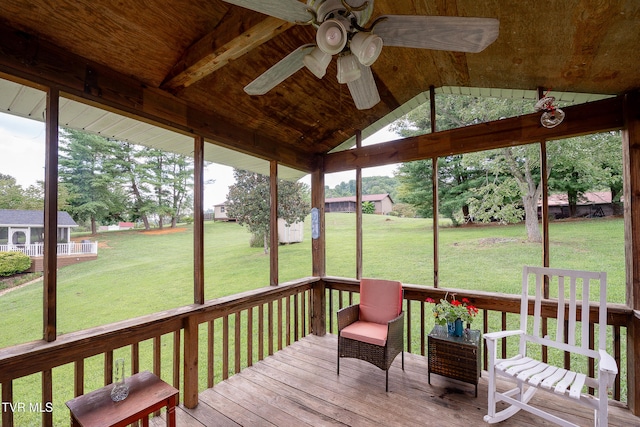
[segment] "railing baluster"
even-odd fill
[[[104,353],[104,384],[105,386],[113,382],[113,350]]]
[[[249,308],[247,311],[247,365],[252,367],[253,363],[253,308]]]
[[[268,355],[273,355],[274,343],[274,335],[273,312],[273,301],[270,301],[268,304]]]
[[[501,343],[502,348],[501,351],[501,357],[504,359],[508,358],[507,357],[507,340],[506,338],[502,338]],[[507,330],[507,313],[505,312],[501,312],[502,331],[503,330]]]
[[[223,320],[223,344],[222,353],[223,361],[222,359],[223,364],[222,369],[222,381],[228,379],[229,361],[229,317],[224,315]]]
[[[307,311],[307,301],[310,308],[311,306],[311,292],[304,292],[302,299],[302,336],[306,336],[309,332],[307,325],[308,325],[307,318],[308,320],[310,315]]]
[[[84,394],[84,359],[81,359],[74,362],[74,398]]]
[[[293,296],[294,312],[294,317],[295,319],[293,327],[294,327],[294,340],[297,341],[300,337],[300,332],[299,327],[300,323],[299,316],[299,293],[295,293]]]
[[[483,369],[486,370],[488,369],[488,363],[487,344],[486,340],[483,340]],[[487,308],[482,310],[483,316],[483,334],[485,334],[489,332],[488,327],[488,312]]]
[[[207,368],[207,388],[213,388],[215,381],[215,372],[214,345],[214,340],[215,336],[214,329],[214,320],[210,320],[208,323],[207,335],[207,359],[208,363]]]
[[[277,318],[278,340],[278,351],[283,349],[283,302],[282,298],[279,298],[277,302],[278,317]]]
[[[407,335],[407,342],[406,347],[408,352],[411,352],[411,347],[412,341],[411,343],[412,333],[411,329],[412,324],[411,307],[411,301],[407,299],[406,304],[406,313]]]
[[[176,389],[180,390],[180,376],[181,354],[181,332],[182,331],[178,330],[173,332],[173,385]],[[177,401],[180,401],[180,394],[177,395]]]
[[[234,327],[235,331],[234,338],[234,371],[236,374],[240,372],[241,368],[241,311],[235,313],[234,320]]]
[[[260,304],[258,309],[259,313],[258,312],[259,317],[258,322],[258,360],[263,360],[264,356],[264,304]]]
[[[132,344],[131,349],[131,373],[132,375],[138,373],[140,368],[139,367],[139,343],[135,342],[137,343]]]
[[[291,300],[292,300],[290,295],[289,294],[286,298],[285,320],[286,336],[286,341],[285,345],[287,346],[291,345],[292,340],[291,339],[291,325],[292,321],[291,316]]]
[[[153,372],[157,377],[162,378],[161,371],[161,336],[158,335],[153,338]],[[154,416],[160,416],[160,410],[154,412]]]
[[[13,382],[10,380],[2,383],[2,395],[1,393],[2,402],[8,404],[6,408],[4,404],[0,409],[2,412],[1,422],[2,420],[2,426],[7,427],[13,427],[13,411],[9,408],[9,404],[13,404]]]
[[[613,356],[620,370],[621,364],[621,336],[620,332],[621,330],[620,326],[613,326]],[[621,376],[620,374],[616,376],[614,384],[613,397],[615,400],[620,401],[621,395]]]
[[[335,309],[334,311],[333,296],[334,292],[330,287],[327,291],[329,296],[328,307],[329,311],[328,315],[329,319],[329,333],[337,333],[337,332],[334,328],[334,315]]]
[[[426,326],[426,317],[425,308],[426,304],[425,301],[421,301],[420,306],[420,354],[424,357],[426,354],[426,333],[427,335]]]
[[[52,369],[47,369],[42,372],[42,408],[47,407],[44,405],[51,405],[53,401]],[[42,411],[42,425],[48,427],[53,426],[53,411]]]

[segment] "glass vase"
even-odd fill
[[[113,387],[111,391],[111,398],[114,402],[118,402],[124,400],[128,396],[129,392],[129,386],[125,382],[125,366],[124,359],[120,358],[115,360],[114,367],[114,376]]]
[[[459,318],[454,321],[447,324],[449,337],[450,336],[457,337],[461,337],[463,334],[463,324],[462,320]]]

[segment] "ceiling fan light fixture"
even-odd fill
[[[326,73],[327,68],[331,60],[332,56],[325,53],[316,46],[310,53],[304,56],[303,62],[307,69],[309,69],[318,79],[322,79]]]
[[[371,66],[377,59],[381,52],[383,45],[383,39],[374,34],[358,32],[353,37],[350,43],[350,50],[358,59],[362,65]]]
[[[350,53],[345,55],[339,56],[337,62],[337,79],[340,84],[345,84],[356,80],[361,77],[361,71],[359,67],[358,61],[355,55]]]
[[[329,55],[333,55],[341,52],[344,48],[347,42],[348,34],[348,22],[340,18],[332,18],[323,22],[318,29],[316,35],[316,41],[320,50]]]

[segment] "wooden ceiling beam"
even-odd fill
[[[324,155],[324,173],[331,173],[364,168],[486,150],[533,143],[545,140],[559,139],[623,128],[623,96],[598,101],[562,108],[566,115],[562,124],[550,129],[542,127],[540,123],[540,113],[536,113],[433,133],[338,152]]]
[[[191,135],[199,135],[222,146],[268,160],[276,160],[282,165],[308,172],[315,170],[317,159],[306,152],[243,127],[234,125],[224,118],[208,112],[194,108],[166,91],[150,87],[135,79],[71,53],[44,40],[0,24],[0,72],[46,87],[54,87],[74,98],[95,106],[159,126]]]
[[[264,19],[263,15],[251,15],[245,18],[235,17],[225,17],[216,29],[192,45],[172,68],[161,87],[166,90],[173,91],[178,91],[199,81],[227,64],[266,42],[295,25],[295,24],[271,17]],[[232,9],[228,15],[233,15],[236,9]]]

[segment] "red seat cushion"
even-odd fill
[[[362,278],[360,285],[360,311],[359,318],[361,321],[385,324],[397,317],[402,312],[402,282],[376,279],[368,279]]]
[[[386,324],[373,323],[371,322],[357,321],[342,329],[340,335],[343,337],[375,345],[382,346],[386,345],[387,334],[388,328]]]

